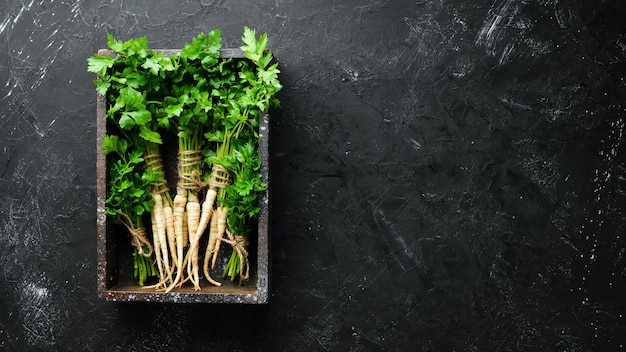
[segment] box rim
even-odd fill
[[[108,171],[105,156],[102,149],[103,138],[106,133],[106,97],[96,91],[96,176],[97,244],[97,293],[99,298],[108,301],[131,302],[207,303],[227,303],[266,304],[269,300],[270,271],[269,238],[269,222],[270,213],[269,190],[260,194],[259,201],[262,205],[258,220],[257,257],[257,280],[256,289],[251,289],[251,293],[225,293],[181,292],[175,291],[167,293],[152,291],[141,292],[137,291],[116,291],[107,287],[107,218],[105,214],[106,184],[106,175]],[[270,116],[268,112],[261,112],[259,118],[259,150],[261,161],[261,173],[263,182],[269,183],[269,154],[268,150],[269,136],[269,122]],[[221,48],[220,53],[220,58],[227,58],[246,59],[241,49],[235,48]],[[154,52],[170,55],[180,53],[180,49],[155,49]],[[97,54],[102,55],[115,56],[114,52],[109,49],[100,49]],[[99,170],[104,170],[104,175],[100,175]]]

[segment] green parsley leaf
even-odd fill
[[[123,46],[123,42],[115,39],[109,32],[107,35],[108,41],[107,43],[109,48],[113,51],[119,53],[122,51]]]
[[[99,80],[95,80],[93,81],[96,86],[96,89],[97,93],[104,96],[111,85],[109,82]]]
[[[134,120],[135,124],[139,126],[143,126],[147,124],[152,121],[152,114],[147,110],[139,110],[135,111],[125,112],[125,114],[128,114]]]
[[[162,67],[160,63],[161,59],[159,56],[155,55],[156,56],[146,58],[146,60],[142,65],[141,67],[148,70],[154,75],[159,75],[159,71]]]
[[[125,87],[120,90],[120,99],[122,99],[125,104],[129,109],[133,109],[140,108],[144,106],[144,102],[145,100],[141,92],[131,87]]]
[[[123,112],[118,122],[119,126],[123,129],[128,130],[135,126],[135,122],[131,115],[127,112]]]
[[[117,135],[105,135],[103,138],[103,143],[102,145],[104,154],[106,155],[112,153],[117,153],[122,155],[126,152],[127,144],[125,140],[121,140]]]
[[[158,144],[162,144],[162,140],[160,135],[158,132],[150,130],[150,129],[144,126],[140,127],[140,132],[139,136],[144,139],[150,142]]]
[[[88,63],[88,67],[87,70],[100,76],[101,77],[105,75],[107,69],[113,67],[115,61],[112,57],[96,54],[87,59]]]

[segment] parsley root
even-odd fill
[[[217,230],[215,247],[212,251],[213,256],[211,262],[211,268],[213,269],[215,264],[223,237],[226,230],[228,212],[227,208],[222,206],[217,209]],[[207,258],[204,259],[207,260]]]
[[[176,267],[177,271],[175,279],[170,284],[166,290],[167,293],[172,290],[177,284],[181,283],[183,276],[183,266],[184,252],[183,239],[185,216],[185,206],[187,199],[187,191],[179,186],[177,189],[177,193],[174,199],[173,217],[176,246],[176,254],[177,262]]]
[[[166,286],[168,282],[172,280],[172,269],[170,263],[170,252],[168,246],[167,223],[165,212],[165,208],[164,204],[168,204],[159,193],[154,195],[155,203],[155,211],[153,211],[156,224],[160,254],[163,268],[163,273],[161,273],[162,285]],[[156,240],[154,246],[157,247]],[[168,205],[167,208],[171,209]]]
[[[194,248],[199,239],[200,235],[196,233],[199,225],[200,219],[200,204],[197,196],[195,193],[189,192],[188,201],[186,207],[187,217],[188,221],[188,225],[189,247],[187,256],[189,257],[187,264],[188,270],[188,277],[191,282],[194,283],[194,289],[199,290],[197,283],[199,281],[197,277],[193,276],[193,273],[189,273],[189,260],[193,260],[194,256],[197,261],[197,251],[194,251]]]
[[[167,241],[171,258],[171,263],[170,272],[168,275],[170,278],[170,282],[172,279],[172,273],[174,268],[177,264],[177,259],[176,236],[174,226],[173,212],[172,208],[169,203],[170,202],[165,202],[163,210],[165,220],[167,237]]]
[[[209,232],[209,238],[205,253],[204,259],[203,271],[206,279],[211,283],[218,286],[221,286],[221,284],[213,279],[212,278],[209,271],[209,259],[212,254],[214,249],[217,236],[218,229],[217,222],[217,216],[212,216],[210,221]]]
[[[216,193],[214,189],[211,188],[207,191],[205,199],[202,205],[202,209],[198,225],[194,234],[193,239],[190,245],[187,263],[188,276],[194,285],[194,290],[200,290],[199,281],[198,255],[199,247],[199,241],[207,226],[211,217]]]

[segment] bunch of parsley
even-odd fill
[[[131,231],[131,241],[136,248],[133,255],[135,272],[139,285],[143,285],[148,276],[157,276],[153,261],[149,259],[153,252],[152,244],[146,239],[136,240],[146,237],[137,235],[136,231],[147,232],[144,225],[143,216],[153,211],[154,203],[153,195],[157,192],[165,194],[165,202],[171,202],[162,169],[159,145],[163,143],[159,129],[170,127],[168,117],[156,119],[156,112],[160,106],[160,88],[166,80],[168,73],[174,71],[176,67],[172,60],[149,49],[146,37],[132,39],[124,42],[117,40],[109,33],[107,45],[115,53],[115,57],[96,54],[88,59],[88,71],[96,73],[99,78],[94,81],[98,93],[106,96],[108,103],[106,117],[113,125],[109,135],[104,137],[103,152],[108,156],[110,167],[110,181],[105,214],[113,216],[114,221],[124,224]],[[149,162],[147,156],[157,162]]]
[[[227,103],[217,116],[216,122],[222,129],[223,133],[217,136],[209,134],[210,139],[224,138],[221,148],[211,161],[215,163],[222,163],[234,174],[233,183],[222,190],[217,201],[228,209],[228,223],[233,251],[222,276],[243,284],[249,277],[249,269],[247,253],[248,238],[260,211],[258,195],[267,189],[267,184],[263,183],[259,172],[260,164],[258,147],[259,133],[259,117],[261,113],[279,106],[279,101],[275,95],[282,87],[278,79],[278,63],[273,63],[273,54],[267,47],[267,32],[257,38],[254,30],[245,27],[242,39],[245,45],[241,47],[247,60],[237,61],[233,69],[237,78],[228,80],[228,85],[222,94],[228,94]]]

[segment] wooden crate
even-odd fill
[[[106,97],[98,94],[96,104],[97,136],[96,140],[97,196],[97,290],[100,299],[113,301],[163,302],[186,303],[225,303],[264,304],[268,302],[270,277],[269,200],[269,192],[264,192],[260,197],[260,210],[257,231],[251,234],[249,247],[250,279],[242,286],[225,279],[220,279],[226,260],[230,254],[230,245],[224,244],[228,251],[222,250],[212,277],[223,283],[220,287],[212,285],[202,277],[201,291],[194,291],[190,283],[186,283],[183,287],[167,293],[139,287],[133,276],[132,248],[130,244],[128,231],[122,226],[113,223],[110,218],[104,215],[108,176],[107,159],[102,150],[103,137],[107,132],[108,123],[105,117],[107,109]],[[268,147],[270,114],[262,113],[260,117],[259,133],[260,137],[259,146],[262,180],[269,183]],[[224,58],[245,59],[240,49],[222,49],[220,56]],[[164,142],[164,157],[169,153],[175,155],[176,141]],[[176,167],[168,167],[166,161],[166,175],[171,182]],[[154,50],[168,56],[179,52],[179,50]],[[101,55],[115,55],[109,49],[103,49],[97,52]]]

